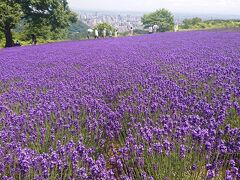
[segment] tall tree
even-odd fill
[[[113,32],[114,28],[113,29],[112,25],[109,24],[105,22],[104,23],[100,23],[95,26],[94,29],[98,29],[100,36],[104,35],[102,33],[104,29],[106,29],[108,34],[110,30],[111,31]]]
[[[71,24],[68,29],[68,37],[66,38],[73,40],[78,40],[84,38],[86,38],[88,34],[88,30],[90,27],[84,23],[79,20],[75,23],[71,23]]]
[[[169,31],[173,30],[174,26],[174,17],[172,13],[166,9],[162,8],[164,9],[160,9],[154,12],[149,14],[145,14],[142,18],[142,21],[145,27],[146,28],[151,26],[158,25],[159,27],[159,29],[158,30],[162,32]]]
[[[194,28],[192,27],[198,25],[203,22],[201,18],[196,17],[194,18],[184,19],[182,24],[181,27],[185,29]]]
[[[16,24],[20,21],[21,15],[22,17],[21,7],[20,5],[11,1],[6,1],[4,0],[0,2],[0,31],[2,31],[4,33],[6,41],[5,46],[6,47],[11,47],[13,44],[12,34],[11,29],[15,28]]]
[[[13,44],[12,32],[11,31],[21,19],[25,19],[32,27],[41,25],[42,26],[49,26],[51,30],[57,32],[61,29],[68,27],[70,22],[76,22],[77,18],[76,14],[70,11],[68,4],[66,0],[1,0],[0,5],[0,31],[4,32],[6,40],[5,47],[11,47]]]

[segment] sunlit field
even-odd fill
[[[77,180],[90,179],[101,179],[105,180],[118,179],[168,180],[183,179],[234,179],[240,179],[240,32],[212,32],[196,31],[194,32],[162,33],[142,36],[69,42],[5,49],[0,49],[0,179],[38,180],[47,179],[73,179]]]

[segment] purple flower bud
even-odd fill
[[[234,160],[230,160],[229,163],[231,167],[235,167],[236,164]]]
[[[209,180],[214,178],[215,176],[215,171],[213,170],[208,170],[207,175],[207,179]]]
[[[211,170],[212,168],[212,164],[207,164],[206,167],[207,170]]]
[[[225,178],[225,180],[233,180],[234,179],[231,175],[227,175]]]
[[[238,173],[238,168],[237,167],[233,167],[232,166],[231,171],[234,175],[237,175]]]
[[[193,164],[191,168],[194,172],[197,168],[197,165],[195,164]]]

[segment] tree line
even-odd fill
[[[5,38],[5,47],[12,47],[14,44],[13,39],[19,39],[24,42],[30,41],[31,34],[35,34],[39,37],[44,40],[48,40],[50,39],[54,40],[63,39],[81,39],[87,36],[87,30],[89,27],[85,24],[79,21],[76,14],[70,10],[67,0],[1,0],[0,5],[0,40]],[[174,24],[174,18],[173,14],[169,11],[165,9],[160,9],[155,12],[147,14],[142,17],[142,21],[145,27],[157,25],[161,28],[157,29],[162,32],[167,31],[172,31]],[[112,31],[113,32],[117,29],[106,23],[101,23],[92,28],[98,28],[101,36],[102,30],[106,28],[108,32]]]
[[[0,40],[5,38],[5,47],[11,47],[15,45],[13,40],[17,38],[25,42],[30,40],[32,34],[34,34],[41,38],[45,40],[52,39],[52,40],[65,39],[79,39],[83,38],[87,36],[87,30],[89,27],[77,19],[77,14],[71,11],[66,0],[1,0],[0,5]],[[158,31],[162,32],[169,31],[173,30],[174,24],[174,17],[172,13],[166,9],[161,9],[149,14],[145,14],[142,18],[142,22],[145,28],[156,25],[160,27]],[[100,23],[102,24],[98,24],[93,28],[98,28],[101,35],[102,29],[107,29],[108,32],[117,30],[109,24],[105,23]]]
[[[28,42],[32,34],[35,34],[45,42],[50,39],[54,41],[61,39],[82,39],[87,37],[87,31],[89,27],[84,23],[79,21],[76,14],[70,10],[67,0],[0,0],[0,40],[5,38],[5,47],[12,47],[14,44],[13,40],[18,38],[24,42]],[[163,8],[157,10],[154,12],[144,15],[141,20],[145,29],[157,25],[155,26],[160,27],[156,30],[160,32],[173,31],[176,25],[174,22],[174,15],[168,10]],[[240,20],[209,20],[205,21],[198,17],[185,19],[179,25],[179,29],[202,29],[213,28],[236,27],[240,27]],[[96,25],[93,29],[97,28],[101,34],[104,28],[109,32],[114,32],[116,28],[107,23],[101,23]],[[141,29],[135,29],[135,33],[140,34],[146,33],[146,31]]]
[[[190,18],[184,19],[180,26],[181,29],[191,29],[195,30],[204,29],[214,29],[229,28],[240,27],[240,20],[236,19],[232,19],[226,20],[220,19],[204,20],[198,17],[193,17],[195,18]]]

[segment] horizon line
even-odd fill
[[[155,11],[158,9],[151,11],[142,11],[126,10],[110,10],[104,9],[106,10],[102,9],[89,9],[73,8],[71,7],[72,10],[79,11],[88,11],[92,12],[90,11],[97,12],[108,12],[125,13],[150,13]],[[240,19],[240,14],[234,14],[218,13],[209,13],[193,12],[184,12],[170,11],[174,14],[178,14],[193,15],[216,15],[220,16],[218,15],[225,16],[239,16]],[[165,9],[167,9],[166,7]]]

